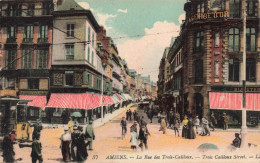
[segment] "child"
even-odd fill
[[[176,135],[176,131],[178,134],[179,137],[179,130],[178,132],[179,122],[177,118],[175,118],[174,123],[174,127],[175,137]]]
[[[42,155],[41,150],[42,152],[42,146],[40,140],[39,142],[40,138],[40,134],[39,133],[35,134],[35,135],[32,145],[32,150],[31,155],[32,159],[32,163],[36,163],[37,161],[38,159],[39,161],[39,163],[42,163],[43,161]]]
[[[132,145],[131,144],[131,149],[133,149],[133,151],[136,151],[136,147],[138,144],[138,135],[136,131],[135,130],[131,130],[131,137],[130,141]]]

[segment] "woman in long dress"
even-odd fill
[[[195,139],[196,137],[196,136],[193,126],[192,118],[190,118],[188,122],[187,136],[188,139]]]

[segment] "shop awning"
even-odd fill
[[[242,102],[242,93],[233,93],[215,92],[209,92],[209,108],[212,109],[222,109],[237,110],[241,110]],[[246,108],[247,110],[256,111],[260,111],[260,93],[246,93]]]
[[[117,96],[120,101],[125,101],[125,100],[122,96],[117,93],[115,95]]]
[[[20,99],[29,100],[33,100],[30,102],[28,102],[28,105],[31,106],[40,107],[38,108],[44,109],[44,106],[45,108],[47,102],[46,100],[46,96],[42,96],[26,95],[20,95],[19,97]]]
[[[110,104],[114,104],[114,102],[111,96],[107,95],[105,95],[104,98],[104,103],[106,103],[106,105]]]
[[[115,95],[111,96],[111,97],[115,104],[117,104],[121,102],[116,95]]]
[[[125,95],[126,94],[120,94],[120,95],[123,99],[123,101],[126,101],[127,99]]]
[[[67,108],[78,109],[90,109],[91,99],[92,101],[91,94],[87,94],[83,93],[77,94],[64,93],[64,94],[53,93],[50,98],[49,103],[48,101],[47,107]]]

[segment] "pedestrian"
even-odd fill
[[[135,131],[137,134],[137,122],[135,120],[134,123],[130,128],[130,132]]]
[[[71,158],[73,161],[77,161],[77,149],[78,151],[77,146],[80,134],[78,130],[78,127],[76,126],[74,127],[73,128],[73,133],[71,135],[72,142],[71,143]]]
[[[202,125],[203,129],[200,135],[203,136],[209,135],[210,137],[210,131],[208,121],[206,117],[203,117],[202,120]]]
[[[134,119],[135,122],[136,120],[136,115],[137,113],[135,109],[133,113]]]
[[[83,129],[80,125],[79,127],[78,125],[79,135],[77,143],[77,161],[79,162],[83,161],[83,162],[87,159],[88,155],[86,146],[85,141],[85,135],[83,133]]]
[[[178,134],[179,137],[179,129],[178,131],[179,125],[179,121],[176,117],[174,120],[174,127],[175,137],[176,135],[176,131]]]
[[[69,117],[68,126],[70,132],[73,133],[74,129],[73,131],[73,122],[72,117]]]
[[[34,128],[32,136],[32,139],[35,139],[35,136],[39,134],[39,136],[42,129],[42,127],[41,120],[39,119],[37,119],[37,121],[33,126]]]
[[[222,118],[223,128],[223,130],[226,130],[228,127],[228,121],[229,121],[228,117],[224,111]]]
[[[195,131],[194,131],[192,118],[190,116],[188,123],[187,127],[188,125],[187,133],[187,138],[190,139],[195,139],[196,137]]]
[[[126,120],[128,120],[129,114],[129,110],[127,110],[126,113]]]
[[[65,127],[64,130],[64,134],[62,134],[60,140],[61,140],[61,144],[60,146],[63,158],[63,161],[70,161],[71,157],[70,151],[71,135],[70,131],[69,131],[68,127]]]
[[[14,151],[13,144],[12,142],[9,134],[6,134],[3,139],[2,145],[3,155],[3,161],[6,162],[14,162],[14,157],[15,153]]]
[[[139,133],[139,137],[138,138],[140,141],[139,147],[141,147],[142,152],[143,150],[144,145],[146,150],[148,149],[147,140],[148,142],[148,135],[150,135],[149,130],[148,132],[147,126],[144,125],[140,127]]]
[[[144,116],[142,116],[140,122],[139,121],[139,126],[141,126],[145,125],[146,127],[147,124],[145,120],[144,121]]]
[[[162,117],[161,124],[161,128],[163,132],[163,134],[166,134],[166,124],[165,117]]]
[[[43,162],[42,153],[42,146],[40,140],[40,135],[41,134],[37,133],[34,135],[34,139],[32,145],[32,149],[31,153],[32,163],[36,163],[38,159],[39,163],[42,163]]]
[[[216,130],[215,129],[215,125],[217,125],[217,121],[215,117],[213,111],[210,118],[211,120],[210,124],[212,125],[210,125],[213,130],[212,131]]]
[[[198,134],[198,130],[200,123],[199,117],[197,116],[196,116],[194,121],[194,125],[196,129],[196,134]]]
[[[129,108],[129,118],[131,122],[132,119],[132,112]]]
[[[232,145],[237,148],[240,148],[241,142],[241,138],[239,137],[239,133],[235,133],[235,138],[232,142]]]
[[[135,151],[137,150],[136,147],[138,144],[138,135],[136,131],[134,130],[131,131],[131,136],[130,140],[131,144],[131,150],[132,148],[134,152]]]
[[[188,120],[186,115],[185,114],[184,119],[182,122],[183,127],[182,130],[182,136],[183,138],[187,138],[187,134],[188,126],[187,127],[188,123]]]
[[[10,134],[10,139],[13,144],[15,140],[15,130],[13,129]]]
[[[95,140],[95,135],[94,131],[93,126],[92,127],[93,122],[94,121],[90,120],[88,125],[87,126],[85,130],[85,136],[88,141],[86,145],[86,147],[89,146],[89,150],[93,150],[93,145],[92,147],[93,143],[93,140]]]
[[[136,120],[139,125],[140,122],[140,117],[138,113],[136,111]]]

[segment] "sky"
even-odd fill
[[[86,9],[90,9],[94,15],[98,23],[106,28],[108,36],[112,38],[118,49],[120,57],[126,60],[129,69],[134,69],[143,76],[150,75],[151,79],[155,82],[158,80],[159,66],[164,50],[166,47],[170,46],[171,38],[179,36],[179,31],[182,20],[185,20],[184,4],[187,0],[76,0],[80,5]]]

